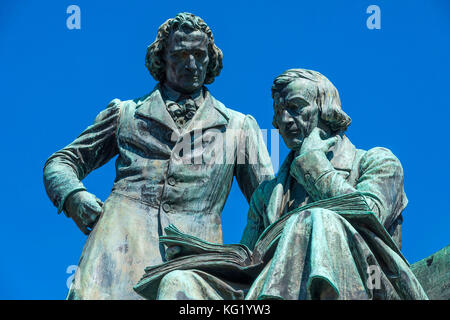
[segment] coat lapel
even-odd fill
[[[178,133],[179,131],[177,126],[172,118],[168,112],[165,104],[161,94],[159,85],[158,84],[148,98],[141,103],[136,106],[136,110],[135,114],[141,117],[147,118],[157,122]]]
[[[284,214],[288,206],[287,205],[292,194],[289,189],[291,184],[290,166],[294,158],[294,151],[291,151],[283,163],[275,180],[275,183],[269,198],[266,209],[268,222],[266,222],[267,226],[274,222]],[[348,177],[351,172],[356,153],[356,148],[344,134],[342,139],[336,147],[330,162],[336,170],[344,173]]]
[[[276,221],[280,217],[282,216],[283,212],[282,212],[285,207],[286,201],[290,193],[289,191],[290,171],[290,166],[294,158],[294,151],[291,151],[286,158],[283,163],[275,179],[275,184],[268,201],[266,209],[267,215],[266,227]]]
[[[215,100],[206,88],[204,86],[205,96],[204,103],[199,108],[196,112],[192,120],[190,121],[185,129],[185,133],[187,133],[198,130],[204,130],[209,128],[216,127],[228,124],[230,117],[228,110],[219,101]]]
[[[332,165],[336,170],[345,171],[349,173],[351,172],[356,153],[356,148],[344,134],[341,141],[335,147],[333,152],[333,156],[330,161]]]
[[[229,112],[221,103],[214,99],[207,89],[204,86],[205,94],[204,103],[200,107],[195,114],[193,118],[183,130],[186,133],[196,130],[202,129],[206,129],[223,125],[227,125],[230,118]],[[166,106],[162,97],[159,85],[157,85],[149,97],[136,106],[136,115],[155,121],[180,134],[180,131],[173,119],[168,112]]]

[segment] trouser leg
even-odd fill
[[[169,273],[162,278],[158,291],[157,298],[159,300],[221,300],[225,299],[230,300],[239,300],[244,298],[244,291],[236,285],[226,282],[205,272],[197,270],[177,270]]]

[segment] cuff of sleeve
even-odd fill
[[[65,200],[71,195],[79,191],[86,191],[86,188],[82,187],[78,187],[78,188],[73,189],[68,192],[64,195],[62,196],[57,207],[58,209],[58,214],[59,214],[63,211]],[[67,213],[64,212],[66,216],[67,216]]]
[[[333,172],[334,168],[323,152],[319,150],[314,150],[299,156],[295,158],[290,168],[290,173],[298,182],[304,186],[307,191],[314,192],[315,190],[315,185],[318,180],[329,172]]]

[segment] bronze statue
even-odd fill
[[[276,78],[272,88],[274,115],[273,122],[291,151],[281,168],[276,178],[262,183],[252,196],[247,224],[241,242],[252,250],[264,230],[285,215],[295,209],[310,203],[356,193],[362,196],[367,209],[352,212],[352,203],[347,204],[348,212],[345,216],[329,208],[317,207],[303,210],[289,217],[284,226],[273,255],[251,285],[245,285],[215,276],[201,270],[175,270],[165,275],[160,282],[157,299],[285,299],[289,300],[324,299],[427,299],[427,296],[400,251],[400,232],[401,214],[407,203],[403,185],[403,170],[399,160],[387,149],[378,147],[365,151],[356,148],[344,134],[351,120],[342,110],[338,92],[329,80],[318,72],[304,69],[290,69]]]
[[[48,195],[59,212],[64,211],[88,237],[79,262],[79,266],[68,294],[68,299],[140,299],[132,288],[139,279],[145,266],[162,262],[166,254],[157,241],[167,225],[174,224],[182,231],[216,243],[222,243],[221,219],[220,215],[235,176],[247,201],[262,181],[273,178],[272,166],[259,128],[254,118],[227,108],[212,96],[204,85],[212,83],[222,68],[222,51],[215,45],[212,31],[200,17],[187,13],[181,13],[160,26],[156,40],[147,48],[146,65],[152,76],[159,82],[152,92],[140,98],[124,101],[114,99],[97,117],[94,123],[69,145],[51,156],[44,166],[44,182]],[[112,191],[104,204],[86,189],[81,182],[91,171],[103,165],[116,155],[116,177]]]

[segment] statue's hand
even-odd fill
[[[322,129],[316,126],[309,135],[309,136],[305,138],[301,146],[300,150],[299,155],[302,155],[311,151],[316,150],[320,150],[325,153],[326,153],[335,145],[339,138],[336,136],[328,137],[327,133]]]
[[[165,256],[167,261],[171,260],[179,256],[180,256],[182,249],[180,246],[170,246],[172,247],[168,247],[165,252]]]
[[[69,217],[73,219],[76,224],[83,233],[87,235],[89,234],[95,225],[99,218],[102,210],[103,202],[94,195],[86,191],[79,191],[69,196],[66,200],[64,206],[66,212]]]

